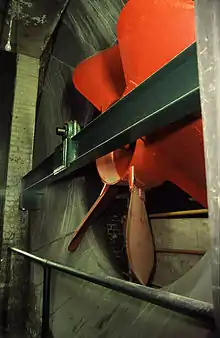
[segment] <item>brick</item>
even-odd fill
[[[3,245],[2,255],[3,263],[1,264],[0,285],[4,284],[5,277],[4,276],[6,260],[6,252],[5,248],[9,245],[25,247],[25,240],[28,230],[27,223],[21,224],[21,215],[19,209],[20,184],[21,178],[32,168],[32,158],[35,124],[35,111],[37,96],[39,65],[39,60],[34,58],[18,54],[14,101],[12,116],[11,135],[9,149],[9,156],[7,178],[3,224]],[[13,266],[13,270],[15,278],[13,278],[12,284],[14,292],[12,292],[11,307],[19,307],[22,303],[19,298],[20,294],[14,291],[22,289],[23,277],[22,278],[24,265],[23,260],[15,259]],[[0,292],[0,305],[1,301],[2,292]]]

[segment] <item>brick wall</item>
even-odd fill
[[[17,60],[17,70],[11,128],[11,134],[9,148],[8,168],[4,210],[3,223],[1,272],[0,279],[2,292],[1,297],[5,294],[6,287],[5,282],[6,278],[5,274],[7,261],[6,259],[7,247],[10,245],[22,248],[26,248],[28,243],[28,225],[25,217],[22,217],[19,207],[20,183],[22,177],[31,169],[35,124],[35,116],[39,69],[39,60],[34,58],[22,55],[18,55]],[[10,305],[10,309],[17,309],[13,314],[18,314],[22,305],[22,293],[20,292],[24,284],[22,280],[23,276],[23,260],[15,258],[13,266],[13,278],[9,285],[11,290],[10,297],[11,301]],[[4,304],[4,302],[0,299],[0,304]],[[2,305],[2,310],[4,310]]]

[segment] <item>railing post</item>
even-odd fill
[[[57,262],[48,260],[34,255],[23,250],[11,247],[10,250],[29,259],[42,266],[44,270],[43,291],[43,295],[42,328],[41,338],[53,337],[50,328],[50,291],[51,269],[52,269],[83,280],[109,289],[141,300],[149,302],[157,306],[189,316],[198,320],[209,327],[213,331],[215,328],[213,313],[213,304],[201,301],[162,290],[157,290],[146,286],[138,285],[133,283],[125,282],[120,279],[108,276],[102,277],[102,278],[79,271],[67,266],[62,265]]]
[[[49,325],[50,317],[50,288],[51,272],[51,268],[46,265],[44,265],[43,270],[44,268],[43,277],[43,291],[42,310],[42,323],[41,338],[47,338],[50,330],[50,323]]]

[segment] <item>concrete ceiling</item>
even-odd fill
[[[69,1],[70,0],[10,0],[7,5],[8,0],[0,0],[0,12],[2,24],[1,37],[1,42],[0,46],[2,50],[7,42],[10,31],[10,24],[11,26],[11,41],[12,51],[21,53],[36,57],[39,57],[58,23],[61,16]],[[14,20],[11,20],[12,16]]]
[[[0,0],[0,11],[1,13],[4,12],[7,4],[8,0]]]
[[[4,16],[5,13],[7,9],[7,5],[9,0],[0,0],[0,32],[1,30],[2,24]]]

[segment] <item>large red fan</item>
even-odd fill
[[[131,193],[126,232],[126,242],[127,254],[131,271],[142,284],[147,284],[154,262],[154,254],[153,241],[146,211],[143,192],[168,180],[174,183],[206,207],[206,188],[201,117],[195,121],[179,126],[174,126],[161,130],[150,140],[144,136],[137,140],[135,149],[133,150],[127,146],[123,149],[117,150],[97,160],[97,168],[100,176],[105,185],[103,191],[80,226],[80,234],[84,232],[91,220],[92,212],[106,196],[110,185],[114,185],[123,181],[129,183]],[[195,41],[194,2],[190,0],[159,0],[155,1],[137,0],[130,0],[121,12],[117,27],[118,44],[80,63],[74,71],[73,80],[76,87],[102,114],[113,104],[132,90],[171,60]],[[78,244],[77,238],[78,228],[69,246],[70,251],[75,250]],[[126,120],[126,110],[124,114]]]

